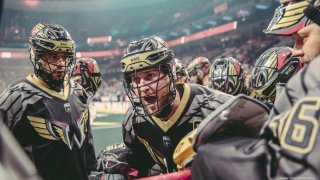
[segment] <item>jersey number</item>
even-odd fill
[[[319,125],[318,121],[320,108],[320,97],[307,97],[303,98],[295,104],[293,108],[289,114],[288,118],[285,124],[283,133],[281,133],[280,142],[281,146],[285,149],[301,154],[305,154],[310,152],[313,148],[318,131]]]

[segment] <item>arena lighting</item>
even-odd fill
[[[10,52],[0,51],[0,58],[7,59],[24,59],[29,58],[29,54],[26,52]]]
[[[24,0],[24,4],[27,6],[32,7],[37,7],[39,5],[40,1],[41,0]]]
[[[116,49],[114,50],[101,51],[85,52],[77,52],[76,57],[93,57],[91,58],[100,57],[112,57],[116,56],[123,55],[123,53],[124,49]]]
[[[181,45],[190,42],[202,39],[219,34],[237,29],[237,21],[234,21],[214,28],[210,28],[193,34],[187,36],[183,36],[167,42],[170,47]],[[77,52],[76,56],[79,57],[111,57],[124,55],[123,54],[124,49],[115,49],[113,50],[100,51],[84,52]],[[29,54],[26,52],[14,52],[0,51],[0,59],[24,59],[29,58]]]
[[[202,39],[219,34],[237,29],[237,21],[233,21],[235,22],[228,23],[214,28],[212,28],[195,33],[188,36],[184,36],[167,42],[170,47],[181,45],[189,42]]]
[[[103,36],[99,37],[91,37],[87,39],[87,43],[89,44],[104,43],[112,41],[112,36]]]

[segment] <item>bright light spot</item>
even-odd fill
[[[24,2],[27,6],[31,7],[35,7],[39,5],[40,1],[41,0],[24,0]]]

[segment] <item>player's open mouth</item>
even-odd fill
[[[155,103],[157,99],[156,96],[147,96],[145,98],[144,96],[144,100],[148,103],[146,104],[154,104]]]

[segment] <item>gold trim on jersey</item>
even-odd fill
[[[166,166],[166,164],[163,157],[158,153],[152,149],[152,148],[146,140],[138,136],[137,135],[138,140],[144,145],[149,153],[156,163],[160,164],[164,164],[162,165]]]
[[[50,89],[43,84],[44,83],[40,81],[33,76],[35,75],[30,75],[32,74],[28,75],[26,79],[28,80],[39,88],[53,96],[54,96],[63,100],[66,100],[68,98],[69,92],[69,84],[64,86],[64,89],[63,94]]]
[[[177,121],[181,115],[183,110],[184,110],[189,99],[190,94],[191,90],[190,86],[189,85],[184,83],[183,85],[184,89],[184,92],[178,107],[175,112],[171,117],[171,118],[166,121],[163,121],[158,118],[154,116],[152,116],[152,118],[157,125],[165,132],[167,132]]]

